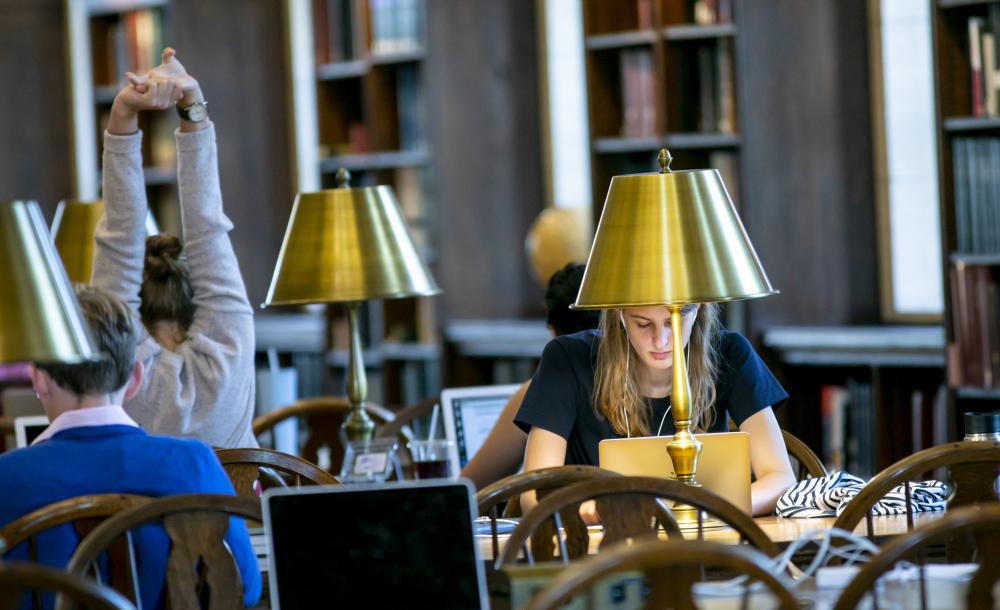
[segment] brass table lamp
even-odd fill
[[[687,304],[728,301],[761,297],[775,294],[717,170],[670,171],[670,154],[664,148],[659,155],[660,173],[616,176],[612,179],[574,309],[603,309],[666,305],[671,313],[673,356],[671,407],[677,430],[667,448],[678,480],[694,485],[701,444],[690,432],[690,393],[681,328],[681,309]]]
[[[0,363],[32,361],[74,363],[96,358],[98,354],[81,313],[76,297],[53,247],[48,231],[36,202],[28,201],[0,202],[0,283],[4,288],[0,293]]]
[[[352,409],[342,428],[349,440],[365,440],[373,437],[375,425],[363,407],[368,396],[358,317],[360,301],[434,295],[441,292],[416,250],[392,190],[389,186],[348,188],[349,174],[343,167],[337,174],[338,188],[298,195],[294,204],[264,306],[322,303],[345,303],[348,313],[351,341],[348,369],[348,396]]]
[[[56,249],[71,282],[78,283],[90,283],[92,276],[96,229],[99,221],[104,212],[104,205],[102,200],[87,201],[83,200],[64,200],[59,202],[53,220],[51,230]],[[147,210],[146,223],[146,235],[154,235],[160,232],[152,213]]]

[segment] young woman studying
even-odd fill
[[[547,346],[514,422],[529,434],[525,455],[525,471],[565,464],[598,464],[598,442],[610,438],[669,435],[676,431],[670,412],[672,377],[672,335],[670,313],[666,306],[603,310],[598,329],[555,338]],[[721,328],[718,304],[685,306],[682,326],[691,390],[692,432],[726,432],[730,416],[741,430],[749,433],[752,470],[756,478],[751,490],[754,515],[771,513],[777,500],[795,481],[772,406],[788,397],[786,393],[744,337]],[[534,505],[534,497],[521,498],[526,509]],[[583,506],[584,517],[592,518],[593,506]]]

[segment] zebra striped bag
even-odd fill
[[[784,517],[805,518],[838,516],[845,510],[847,505],[862,489],[866,483],[863,479],[839,470],[825,477],[804,479],[783,494],[778,500],[776,510],[778,514]],[[930,480],[921,482],[910,483],[910,494],[914,512],[944,510],[948,492],[947,486],[942,482]],[[872,515],[887,515],[902,514],[906,512],[905,487],[901,485],[894,488],[876,503],[872,509]]]

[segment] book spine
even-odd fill
[[[970,73],[972,108],[972,114],[976,117],[984,117],[983,94],[983,73],[981,43],[981,32],[984,20],[978,17],[971,17],[968,21]]]

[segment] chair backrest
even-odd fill
[[[19,607],[19,602],[25,593],[53,592],[60,594],[74,603],[88,610],[135,610],[135,606],[114,590],[82,578],[40,564],[15,562],[0,562],[0,610],[13,610]]]
[[[291,486],[339,484],[335,477],[317,466],[299,457],[268,449],[258,448],[239,448],[237,449],[216,449],[215,453],[230,479],[238,495],[250,498],[257,498],[254,482],[260,480],[262,488]],[[272,476],[274,470],[281,476]]]
[[[481,516],[488,516],[491,521],[491,532],[494,558],[499,555],[499,543],[496,522],[500,516],[499,509],[505,504],[504,516],[520,516],[520,495],[529,491],[536,491],[539,501],[553,490],[586,480],[603,477],[617,477],[622,476],[615,472],[588,465],[564,465],[530,471],[509,476],[499,480],[477,492],[478,511]]]
[[[253,420],[252,427],[255,436],[259,437],[264,433],[270,431],[278,424],[290,418],[299,418],[304,419],[308,432],[305,443],[300,447],[299,454],[308,461],[328,468],[329,472],[339,472],[343,460],[344,448],[340,434],[340,427],[351,408],[348,398],[339,396],[322,396],[299,400],[289,405],[277,408]],[[365,409],[377,425],[392,421],[395,417],[392,411],[373,403],[367,403]],[[320,450],[325,447],[329,449],[330,461],[329,467],[319,459]]]
[[[67,573],[85,575],[113,541],[139,526],[154,523],[162,524],[171,542],[165,578],[168,603],[173,609],[203,607],[199,598],[206,590],[210,592],[209,610],[238,608],[243,606],[242,583],[235,561],[224,540],[229,527],[229,517],[234,516],[256,521],[262,521],[261,503],[256,499],[214,494],[192,494],[165,497],[122,512],[106,520],[81,542],[67,566]],[[134,593],[139,600],[139,590]]]
[[[873,477],[851,501],[837,519],[834,526],[852,532],[865,517],[869,539],[874,537],[871,509],[880,499],[897,486],[904,485],[908,531],[913,529],[913,514],[909,483],[915,478],[939,468],[949,467],[951,482],[955,489],[948,506],[953,507],[998,499],[995,485],[1000,468],[1000,442],[966,441],[935,446],[918,452],[895,463]]]
[[[692,586],[701,579],[704,567],[720,568],[728,572],[748,576],[750,580],[763,583],[783,610],[795,610],[800,607],[783,581],[768,571],[768,556],[758,550],[743,546],[726,545],[697,540],[647,540],[620,547],[571,566],[561,573],[531,599],[523,610],[552,610],[560,608],[575,595],[585,592],[611,575],[622,571],[641,572],[646,576],[649,592],[644,608],[671,608],[677,610],[694,610],[698,607],[692,598]]]
[[[881,551],[869,560],[846,586],[836,604],[835,610],[849,610],[857,607],[865,595],[872,591],[876,581],[900,561],[916,559],[921,565],[919,569],[919,597],[922,609],[928,607],[928,585],[919,555],[924,550],[957,538],[970,538],[976,542],[979,569],[971,579],[966,600],[955,600],[955,607],[963,607],[973,610],[994,609],[993,588],[1000,578],[1000,504],[982,504],[954,509],[938,520],[922,525],[906,535],[895,538],[883,546]]]
[[[806,478],[819,478],[827,476],[828,472],[820,459],[812,449],[796,436],[782,429],[782,434],[788,455],[797,465],[796,480],[802,480]]]
[[[525,515],[508,540],[496,563],[496,567],[515,562],[523,548],[529,564],[539,559],[548,560],[554,556],[553,538],[557,539],[563,562],[586,555],[589,551],[589,533],[578,513],[580,503],[593,498],[604,529],[600,548],[628,539],[658,534],[650,525],[654,519],[664,528],[669,536],[680,536],[680,529],[670,512],[660,500],[667,499],[697,508],[697,539],[704,539],[705,514],[730,526],[747,542],[770,556],[776,555],[780,550],[747,514],[714,493],[673,480],[656,477],[603,477],[581,482],[552,493]],[[558,531],[565,528],[564,536]]]
[[[0,556],[23,543],[27,543],[28,559],[32,562],[39,562],[39,551],[36,537],[44,531],[71,523],[80,541],[85,539],[100,523],[124,510],[150,502],[154,498],[129,494],[97,494],[74,497],[41,507],[19,518],[0,529]],[[118,540],[108,548],[109,585],[123,586],[134,581],[134,559],[130,545],[124,540]],[[38,602],[38,591],[32,591],[33,603]]]
[[[19,518],[0,529],[0,556],[24,542],[28,543],[30,561],[38,561],[35,536],[48,529],[72,522],[81,539],[87,535],[103,520],[124,510],[151,501],[151,497],[128,494],[98,494],[74,497],[41,507]]]

